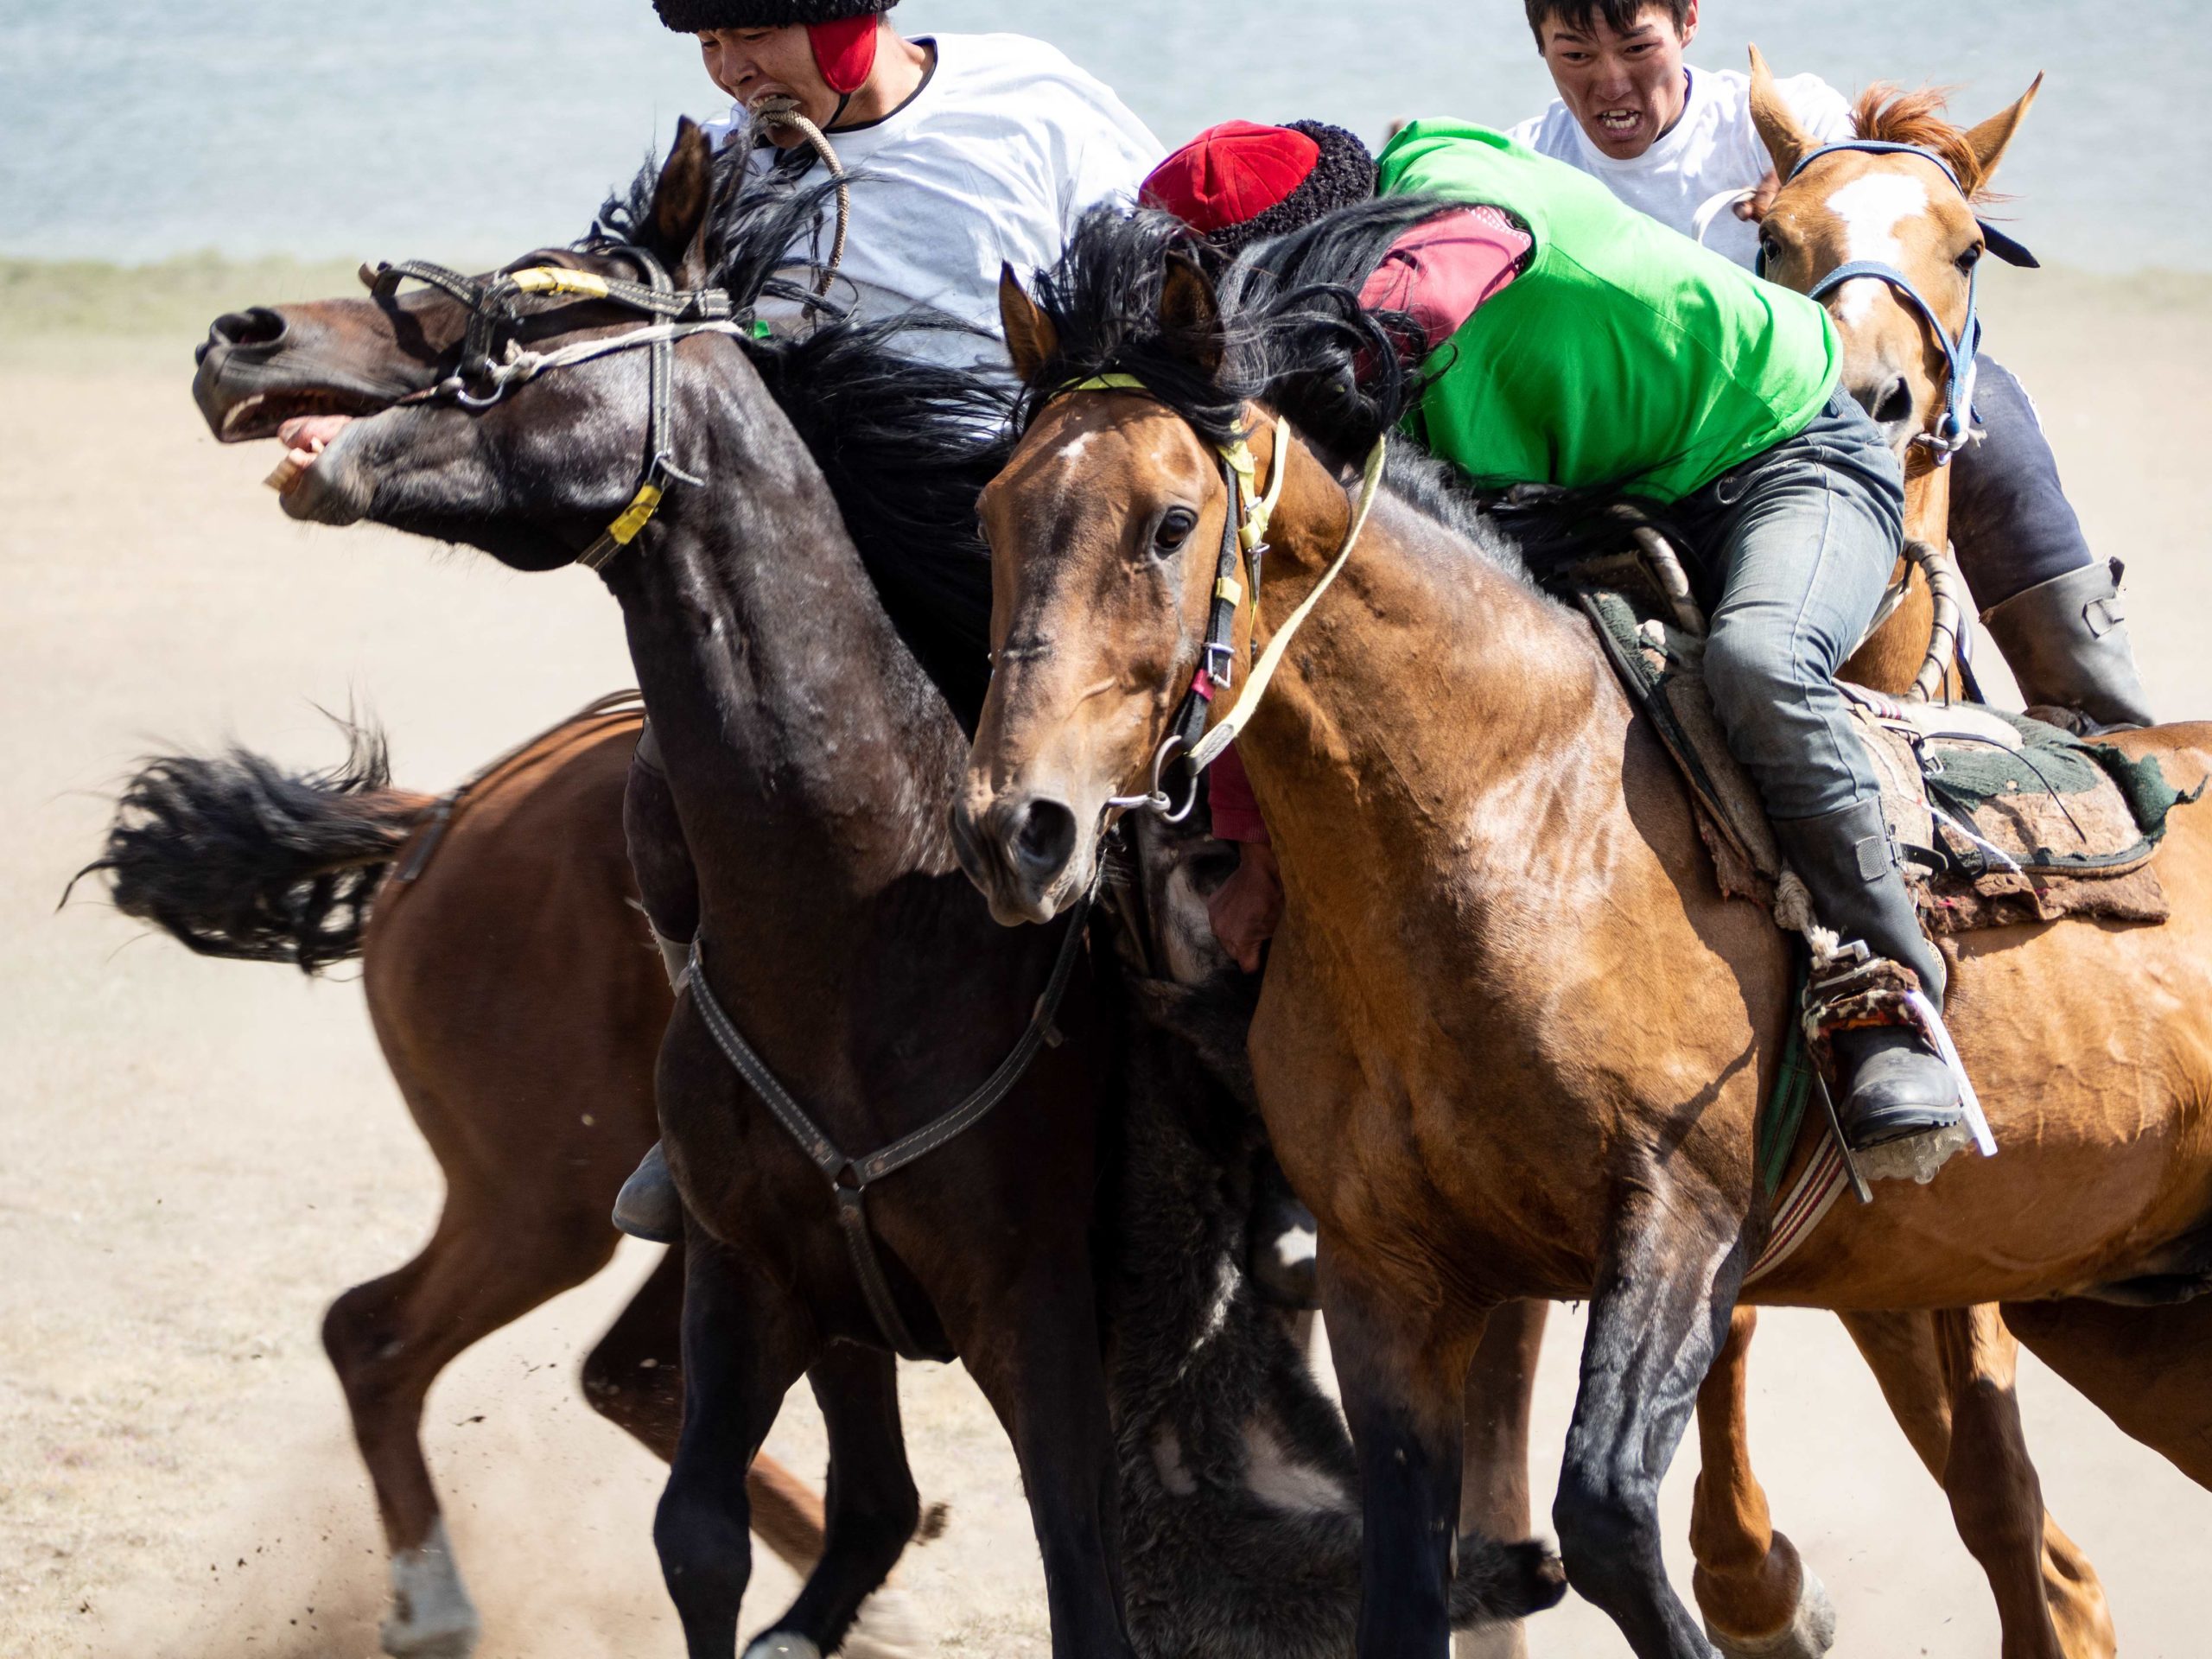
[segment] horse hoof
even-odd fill
[[[1821,1659],[1834,1646],[1837,1622],[1835,1611],[1825,1587],[1808,1567],[1801,1564],[1801,1593],[1790,1623],[1777,1633],[1758,1637],[1730,1637],[1707,1624],[1707,1635],[1716,1645],[1723,1659]]]
[[[838,1650],[842,1659],[925,1659],[934,1650],[928,1628],[912,1597],[901,1586],[886,1586],[864,1601],[854,1624]]]
[[[822,1659],[821,1650],[816,1643],[805,1637],[793,1633],[781,1632],[766,1634],[758,1638],[746,1649],[744,1659]]]
[[[391,1611],[379,1630],[382,1650],[394,1659],[471,1659],[480,1634],[480,1621],[460,1576],[443,1521],[437,1521],[420,1548],[397,1553],[390,1560]]]

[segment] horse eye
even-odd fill
[[[1155,532],[1154,545],[1158,550],[1170,552],[1179,550],[1190,537],[1197,524],[1197,515],[1186,508],[1175,506],[1164,514]]]
[[[1969,247],[1960,255],[1956,262],[1958,267],[1961,271],[1971,272],[1980,261],[1985,251],[1983,245],[1977,244]]]

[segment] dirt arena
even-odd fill
[[[112,786],[139,753],[237,740],[304,762],[336,753],[322,709],[371,709],[390,728],[401,783],[442,789],[512,741],[631,677],[611,601],[582,572],[526,577],[373,531],[313,531],[291,526],[258,483],[274,453],[215,447],[188,400],[191,341],[222,304],[338,288],[345,273],[176,268],[156,278],[0,268],[0,1659],[371,1656],[382,1595],[381,1544],[316,1329],[330,1297],[411,1255],[435,1215],[440,1183],[380,1063],[355,985],[194,958],[112,915],[92,892],[56,914],[62,882],[97,849]],[[425,1433],[494,1659],[676,1654],[647,1532],[659,1467],[577,1397],[573,1366],[649,1262],[632,1245],[605,1275],[465,1356],[433,1395]],[[2160,709],[2212,715],[2211,466],[2203,455],[2212,380],[2212,279],[2145,278],[2122,283],[2002,272],[1993,283],[1992,346],[2037,393],[2095,544],[2127,557],[2136,642]],[[1770,1314],[1754,1362],[1754,1445],[1778,1518],[1835,1595],[1842,1656],[1967,1659],[1997,1651],[1987,1589],[1837,1325],[1821,1315]],[[2211,1500],[2030,1363],[2021,1389],[2049,1503],[2103,1573],[2130,1659],[2201,1659]],[[988,1659],[1046,1650],[1040,1583],[1013,1462],[995,1423],[957,1368],[913,1367],[906,1375],[909,1438],[924,1496],[952,1504],[950,1530],[903,1568],[948,1654]],[[1561,1314],[1539,1402],[1539,1502],[1544,1504],[1565,1427],[1579,1321]],[[1532,1629],[1540,1659],[1624,1653],[1604,1618],[1573,1602]],[[810,1475],[823,1466],[811,1402],[795,1398],[769,1449]],[[1669,1559],[1686,1594],[1692,1440],[1668,1489]],[[793,1586],[765,1560],[753,1604],[764,1620]]]

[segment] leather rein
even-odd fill
[[[1917,435],[1913,442],[1933,451],[1937,466],[1946,465],[1974,436],[1973,397],[1977,377],[1976,362],[1984,331],[1978,304],[1981,260],[1977,258],[1967,274],[1967,302],[1964,318],[1956,335],[1946,328],[1936,309],[1903,270],[1880,260],[1852,260],[1827,273],[1807,291],[1817,303],[1850,281],[1869,278],[1885,283],[1924,321],[1944,353],[1948,368],[1945,410],[1933,430]],[[1849,139],[1819,146],[1799,159],[1784,184],[1795,181],[1815,161],[1839,153],[1898,154],[1917,157],[1936,167],[1971,207],[1972,199],[1954,168],[1941,155],[1923,146],[1873,139]],[[2039,261],[2023,245],[1976,216],[1988,251],[2016,267],[2039,268]],[[1756,268],[1764,276],[1764,243]]]

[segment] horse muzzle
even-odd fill
[[[1096,853],[1081,835],[1081,823],[1072,807],[1052,797],[1028,791],[1014,791],[993,797],[972,789],[950,808],[950,830],[960,866],[986,899],[994,918],[1006,926],[1048,922],[1069,906],[1087,885]]]

